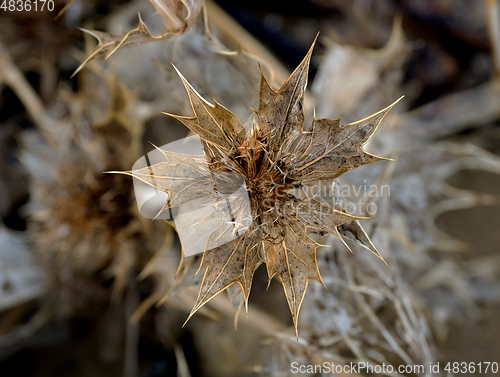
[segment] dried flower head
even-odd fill
[[[260,104],[248,133],[235,115],[218,103],[211,104],[201,97],[178,71],[188,93],[194,113],[193,117],[174,116],[202,139],[206,158],[202,158],[162,151],[167,161],[126,173],[170,195],[162,210],[175,207],[195,199],[214,208],[211,218],[228,219],[208,239],[199,270],[206,266],[198,297],[189,318],[210,299],[236,283],[240,286],[247,305],[254,273],[261,263],[266,264],[270,281],[276,274],[281,280],[297,332],[298,316],[310,278],[323,284],[316,261],[316,250],[320,245],[309,236],[311,232],[333,234],[341,238],[341,234],[361,244],[383,260],[356,220],[360,218],[331,207],[308,195],[306,188],[315,185],[319,181],[332,181],[349,170],[385,159],[365,152],[362,148],[377,128],[382,119],[394,104],[363,120],[341,126],[340,119],[314,119],[310,130],[304,130],[303,102],[313,45],[305,58],[278,91],[272,89],[262,73],[261,77]]]

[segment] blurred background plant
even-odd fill
[[[315,0],[291,2],[247,1],[150,0],[122,1],[76,0],[68,3],[55,1],[55,11],[0,11],[0,173],[0,368],[2,375],[59,376],[180,376],[289,375],[291,362],[310,363],[362,361],[398,365],[453,361],[495,361],[500,349],[500,233],[500,111],[500,12],[497,1]],[[238,313],[226,295],[218,295],[182,328],[196,298],[199,279],[191,279],[198,266],[196,256],[181,261],[181,245],[174,224],[140,217],[133,196],[132,183],[124,177],[102,174],[108,170],[129,170],[135,160],[154,148],[189,135],[184,125],[159,113],[191,114],[187,95],[170,62],[176,65],[204,98],[213,97],[246,121],[258,105],[260,75],[258,61],[276,89],[305,55],[318,30],[321,34],[312,60],[306,104],[307,119],[312,119],[313,107],[317,117],[343,118],[346,123],[373,114],[403,94],[407,97],[388,115],[366,150],[396,159],[350,171],[333,185],[390,185],[390,197],[347,199],[362,203],[361,212],[371,203],[377,204],[376,219],[362,222],[390,268],[351,242],[352,254],[334,238],[322,240],[327,246],[318,251],[318,264],[328,291],[313,282],[303,304],[297,343],[282,288],[274,282],[266,292],[267,278],[263,266],[256,273],[247,317]]]

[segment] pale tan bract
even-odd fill
[[[139,14],[139,19],[138,26],[134,29],[121,35],[112,35],[105,32],[94,30],[81,29],[82,31],[95,37],[98,41],[98,45],[92,53],[77,69],[72,76],[74,76],[89,62],[98,56],[105,55],[105,60],[112,55],[119,49],[137,46],[157,41],[166,40],[184,33],[192,27],[202,9],[203,2],[200,0],[149,0],[162,17],[167,30],[157,34],[151,33]],[[71,2],[60,12],[62,13]]]

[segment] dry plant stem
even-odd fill
[[[60,18],[65,12],[68,8],[75,0],[70,0],[70,1],[65,4],[65,5],[61,10],[54,18],[54,20],[56,20]]]
[[[129,283],[129,288],[127,291],[125,306],[126,304],[126,326],[125,355],[125,359],[123,377],[137,377],[139,374],[138,355],[139,335],[139,322],[135,323],[131,320],[140,302],[139,294],[133,284]]]
[[[273,317],[257,308],[253,308],[244,316],[248,317],[244,321],[240,321],[239,324],[245,326],[272,334],[278,333],[286,331],[286,328],[283,323],[277,320]],[[215,297],[210,301],[209,306],[214,309],[231,318],[234,314],[234,308],[231,302],[223,295],[220,295]],[[191,310],[192,303],[196,301],[197,295],[196,291],[182,293],[186,297],[184,309],[189,313]],[[295,341],[292,335],[289,337]]]
[[[6,83],[14,92],[21,101],[37,126],[46,139],[52,146],[56,146],[57,143],[50,133],[51,128],[52,129],[55,122],[50,119],[46,113],[40,98],[21,72],[20,71],[13,62],[4,45],[0,43],[0,80]]]
[[[181,377],[191,377],[189,370],[188,364],[186,359],[182,348],[179,344],[175,344],[174,349],[178,367],[178,376]]]
[[[495,71],[495,78],[488,82],[466,90],[442,98],[403,115],[401,120],[402,124],[418,137],[424,139],[432,139],[450,135],[468,127],[476,127],[498,119],[500,115],[500,40],[500,6],[498,0],[485,0],[487,11],[487,19]]]
[[[388,343],[407,365],[413,365],[413,361],[407,354],[399,345],[397,341],[393,338],[391,334],[373,311],[371,307],[367,304],[362,294],[357,292],[353,292],[358,303],[365,312],[370,320],[373,324],[380,332]],[[346,262],[344,258],[343,264],[348,280],[349,285],[355,285],[354,279],[351,267],[347,261]]]
[[[401,123],[408,130],[409,134],[422,140],[426,140],[438,138],[453,134],[467,127],[477,127],[498,119],[500,115],[500,82],[492,79],[491,81],[457,93],[449,95],[443,98],[422,106],[401,116]],[[415,140],[412,137],[407,139],[413,144]]]
[[[43,306],[34,316],[28,323],[24,325],[19,327],[5,335],[0,336],[0,348],[6,348],[15,345],[21,339],[27,339],[31,337],[38,331],[53,317],[54,313],[54,309],[53,302],[48,301],[48,303]]]
[[[486,2],[488,29],[493,57],[495,68],[495,75],[497,79],[500,78],[500,8],[498,0],[485,0]]]
[[[206,8],[210,22],[214,24],[219,31],[235,45],[239,46],[242,50],[263,60],[270,66],[274,75],[273,79],[280,83],[284,82],[288,79],[289,75],[288,71],[279,60],[274,57],[265,47],[230,16],[213,1],[206,1]]]
[[[245,316],[247,317],[239,321],[239,325],[264,334],[272,337],[286,343],[291,347],[306,349],[316,356],[320,363],[327,361],[342,365],[343,359],[326,351],[309,344],[305,339],[301,338],[297,341],[295,335],[289,332],[287,327],[283,323],[256,307],[252,307]],[[234,315],[234,308],[231,302],[222,294],[213,298],[207,305],[211,308],[230,318]],[[192,302],[196,301],[197,295],[195,291],[185,291],[183,294],[185,300],[176,300],[176,304],[181,304],[182,309],[187,312],[191,312]],[[351,373],[349,376],[356,377],[360,375]],[[341,373],[337,376],[348,376],[345,374]]]
[[[172,9],[175,9],[175,5],[172,0],[166,1],[150,0],[151,3],[155,8],[160,15],[165,19],[167,24],[174,30],[182,30],[185,25],[178,17],[175,13],[173,15]]]

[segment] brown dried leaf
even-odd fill
[[[264,134],[270,133],[270,137],[268,137],[269,147],[269,151],[274,155],[272,160],[275,161],[277,155],[287,151],[281,148],[290,144],[299,135],[303,128],[304,122],[303,98],[307,83],[307,78],[310,61],[315,42],[314,41],[308,53],[301,63],[294,71],[278,91],[274,91],[269,84],[262,73],[259,108],[256,112],[259,122],[260,131]]]
[[[138,27],[120,36],[111,35],[105,32],[84,29],[82,28],[81,30],[95,37],[98,41],[98,45],[94,51],[75,71],[71,77],[75,76],[88,62],[101,55],[105,54],[105,59],[109,58],[117,49],[142,45],[143,44],[167,39],[176,34],[170,32],[154,35],[152,35],[139,14],[139,23]]]
[[[282,232],[283,227],[285,235],[272,239],[267,239],[264,241],[265,255],[265,260],[270,281],[277,274],[283,286],[290,309],[294,323],[297,337],[298,337],[298,318],[301,305],[303,301],[308,284],[308,279],[313,279],[324,285],[320,275],[316,260],[316,250],[319,245],[308,237],[304,229],[296,223],[291,223],[277,229],[277,232]]]
[[[172,116],[180,121],[192,131],[200,136],[206,143],[214,144],[227,150],[227,153],[234,151],[244,142],[245,130],[236,116],[217,102],[213,105],[209,103],[203,98],[199,94],[187,81],[178,70],[174,67],[182,80],[187,91],[195,116],[191,117]]]
[[[357,220],[343,224],[338,227],[338,231],[341,236],[355,242],[371,252],[387,264],[379,252],[375,247],[362,227]]]
[[[250,292],[253,275],[258,266],[264,261],[261,254],[260,245],[261,233],[251,231],[215,249],[208,250],[204,253],[200,268],[207,266],[204,275],[198,298],[188,319],[200,308],[211,299],[235,283],[240,285],[247,304]]]
[[[292,158],[294,169],[292,174],[297,181],[306,182],[336,178],[348,171],[364,165],[387,159],[363,151],[362,146],[366,144],[386,114],[402,97],[386,108],[371,116],[359,121],[340,126],[340,119],[315,119],[311,131],[303,136],[298,145]]]

